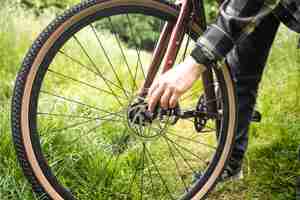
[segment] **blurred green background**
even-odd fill
[[[297,151],[300,144],[300,50],[296,49],[298,36],[282,26],[272,50],[260,89],[257,109],[261,111],[263,116],[262,122],[251,126],[249,151],[245,160],[245,179],[241,181],[224,185],[219,185],[213,193],[210,199],[239,200],[249,199],[276,200],[290,200],[295,199],[295,178],[300,175]],[[2,0],[0,11],[0,199],[29,200],[34,198],[29,186],[23,175],[17,162],[12,142],[10,126],[10,101],[15,78],[23,58],[26,52],[34,40],[46,25],[67,7],[79,2],[75,0]],[[208,6],[209,19],[213,19],[217,9],[213,1],[207,0]],[[145,34],[145,50],[153,34]],[[140,20],[136,20],[144,26],[156,26],[155,24]],[[124,39],[128,31],[124,30]]]

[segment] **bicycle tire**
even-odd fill
[[[40,35],[34,43],[25,58],[20,71],[17,76],[12,103],[12,126],[13,138],[17,155],[25,175],[31,184],[36,194],[43,199],[76,199],[70,191],[60,184],[48,165],[41,148],[38,133],[34,130],[36,127],[35,121],[36,105],[40,88],[48,66],[51,60],[65,41],[74,33],[93,21],[102,17],[102,13],[135,12],[151,15],[169,20],[175,20],[178,15],[178,8],[171,4],[161,0],[152,0],[146,1],[132,0],[128,1],[110,0],[100,1],[91,0],[82,3],[70,9],[53,21]],[[223,85],[219,86],[223,88],[225,98],[223,103],[228,106],[224,109],[226,117],[222,129],[218,149],[210,165],[203,178],[188,192],[179,199],[203,199],[214,186],[226,163],[231,151],[231,147],[234,141],[236,114],[236,105],[234,84],[228,67],[225,65],[216,69],[218,78],[222,81]],[[199,29],[195,28],[194,30],[196,37],[200,34]]]

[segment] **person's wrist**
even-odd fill
[[[192,68],[196,71],[195,72],[200,75],[206,70],[206,66],[197,62],[192,56],[190,56],[187,58],[187,62],[189,62],[189,65],[193,67]]]

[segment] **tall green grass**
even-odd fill
[[[219,186],[212,196],[213,199],[274,199],[278,200],[295,199],[295,179],[300,173],[299,165],[297,159],[297,150],[300,143],[300,55],[296,49],[296,35],[283,28],[277,38],[263,80],[258,101],[258,109],[263,113],[263,121],[258,124],[253,124],[251,128],[249,150],[245,163],[246,178],[239,182]],[[15,77],[25,54],[32,42],[53,16],[51,13],[47,13],[37,19],[30,12],[8,6],[0,9],[0,116],[0,199],[16,199],[29,200],[34,198],[29,186],[22,174],[16,159],[11,138],[10,125],[10,103]],[[78,159],[77,165],[70,167],[70,169],[87,165],[87,169],[92,169],[102,158],[98,156],[95,162],[86,163],[84,159],[74,151],[73,159],[70,163],[74,164],[74,160]],[[48,144],[58,145],[64,142],[63,138],[49,138]],[[86,199],[88,188],[82,187],[80,194],[81,199]],[[87,173],[94,173],[94,177],[101,177],[104,171],[90,171]],[[60,62],[58,57],[57,65],[70,65],[65,60]],[[65,150],[60,148],[60,152],[55,152],[59,156],[63,155]],[[88,157],[94,154],[95,149],[89,149]],[[132,165],[136,164],[135,155],[130,155],[132,159]],[[119,55],[114,54],[113,49],[111,54],[116,60]],[[101,191],[95,190],[95,196],[100,195]],[[79,180],[83,183],[94,180]],[[114,128],[108,126],[106,130]],[[114,189],[119,190],[120,186]]]
[[[31,191],[30,193],[30,188],[25,180],[17,163],[10,132],[10,101],[14,84],[14,80],[23,58],[33,39],[41,29],[43,21],[36,21],[28,11],[27,13],[17,8],[12,8],[8,6],[3,6],[0,10],[0,68],[0,122],[0,147],[1,151],[0,162],[0,199],[34,199]]]

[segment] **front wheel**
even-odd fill
[[[178,14],[176,7],[163,1],[155,0],[142,1],[138,0],[120,1],[116,0],[84,2],[67,11],[48,26],[34,43],[26,56],[16,81],[12,107],[12,125],[13,137],[18,157],[24,172],[36,192],[41,198],[58,200],[67,199],[104,199],[203,199],[213,187],[222,171],[230,153],[234,138],[236,117],[235,91],[229,70],[226,66],[213,69],[214,83],[208,86],[219,91],[216,99],[204,101],[202,80],[198,81],[191,90],[180,99],[179,103],[181,111],[197,108],[201,115],[179,120],[175,122],[166,117],[159,116],[150,122],[137,123],[131,115],[133,105],[143,109],[143,103],[136,104],[138,90],[144,82],[151,59],[151,52],[155,46],[164,23],[175,21]],[[200,34],[199,26],[192,24],[186,33],[178,58],[178,63],[187,55],[193,43]],[[218,103],[218,113],[207,113],[206,106],[213,101]],[[196,180],[192,179],[201,170],[202,176]],[[196,130],[195,121],[202,126]],[[209,115],[214,117],[202,119],[201,117]]]

